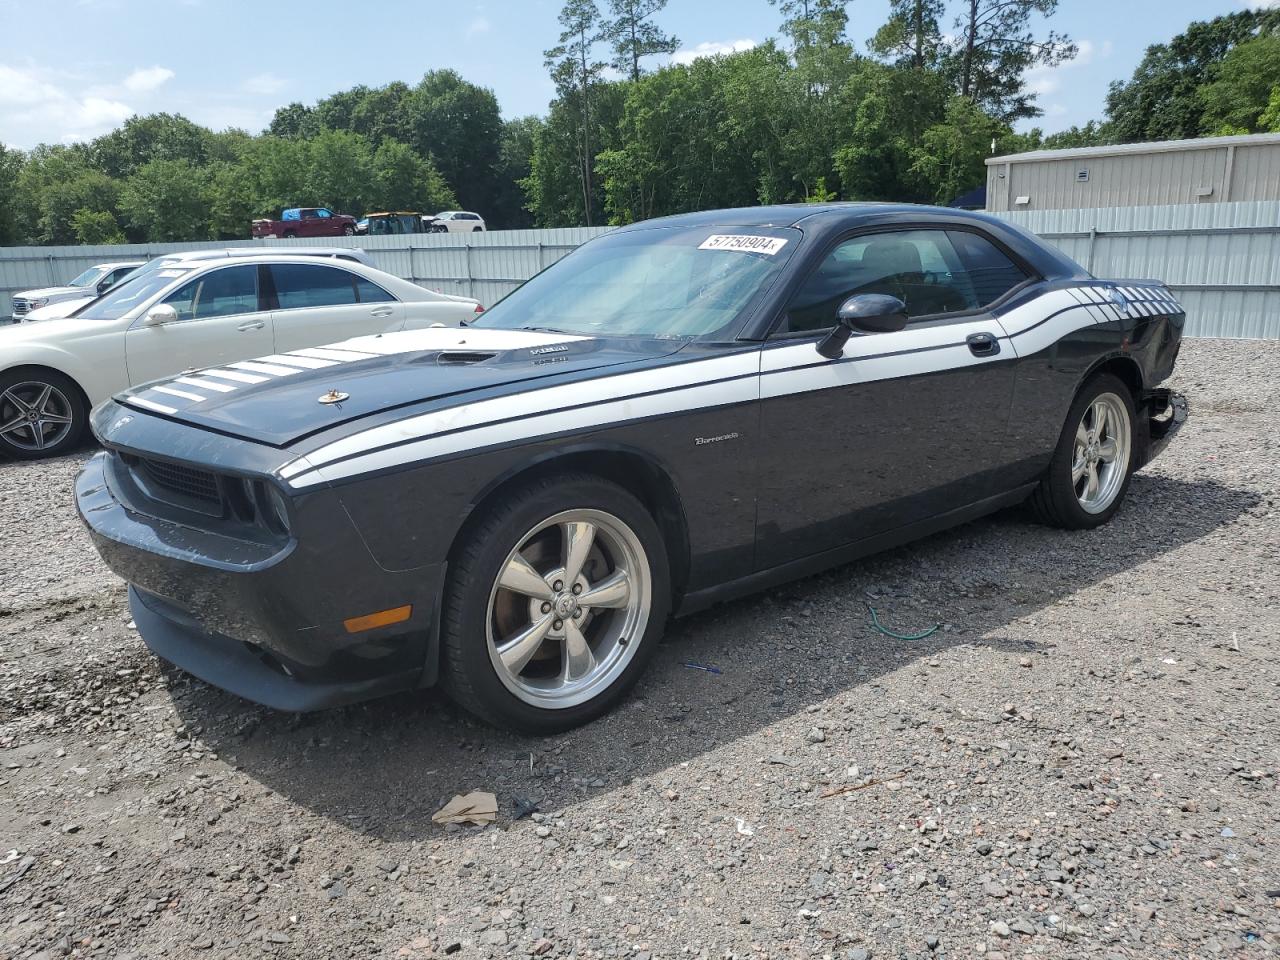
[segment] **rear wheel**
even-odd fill
[[[483,228],[479,226],[475,226],[477,227],[474,227],[472,232],[475,233],[483,232]]]
[[[469,536],[453,566],[444,614],[444,687],[459,704],[488,722],[538,735],[559,732],[590,721],[610,709],[636,682],[656,647],[670,607],[665,546],[653,518],[630,493],[606,481],[586,475],[565,475],[541,480],[501,500]]]
[[[1072,406],[1049,468],[1031,499],[1032,507],[1044,522],[1070,529],[1087,529],[1106,523],[1120,506],[1130,483],[1134,458],[1136,413],[1131,393],[1124,383],[1110,374],[1099,374],[1088,381],[1080,391]]]
[[[291,230],[287,230],[283,232],[282,236],[287,239],[296,238],[297,235],[295,231]]]
[[[66,377],[53,371],[12,371],[0,377],[0,451],[18,459],[37,459],[61,455],[73,449],[81,440],[87,425],[88,413],[87,405],[76,385]]]

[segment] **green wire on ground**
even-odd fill
[[[914,634],[902,634],[889,629],[882,625],[878,617],[876,609],[864,600],[864,604],[869,610],[874,628],[883,635],[896,639],[906,641],[913,641],[925,639],[940,629],[941,624],[937,624],[922,632]]]

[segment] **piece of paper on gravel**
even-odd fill
[[[471,823],[478,826],[493,822],[497,814],[497,799],[493,793],[474,791],[466,795],[458,795],[432,816],[433,822],[440,825],[453,823],[460,824]]]

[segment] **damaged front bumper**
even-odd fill
[[[1189,414],[1189,408],[1185,396],[1168,389],[1155,389],[1145,393],[1142,411],[1145,415],[1148,439],[1138,469],[1149,463],[1164,450],[1186,422]]]

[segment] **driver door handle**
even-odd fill
[[[969,335],[966,339],[969,349],[975,356],[986,357],[994,356],[1000,353],[999,339],[990,333],[982,332]]]
[[[261,329],[265,326],[265,321],[260,319],[246,322],[238,326],[237,331],[244,332]]]

